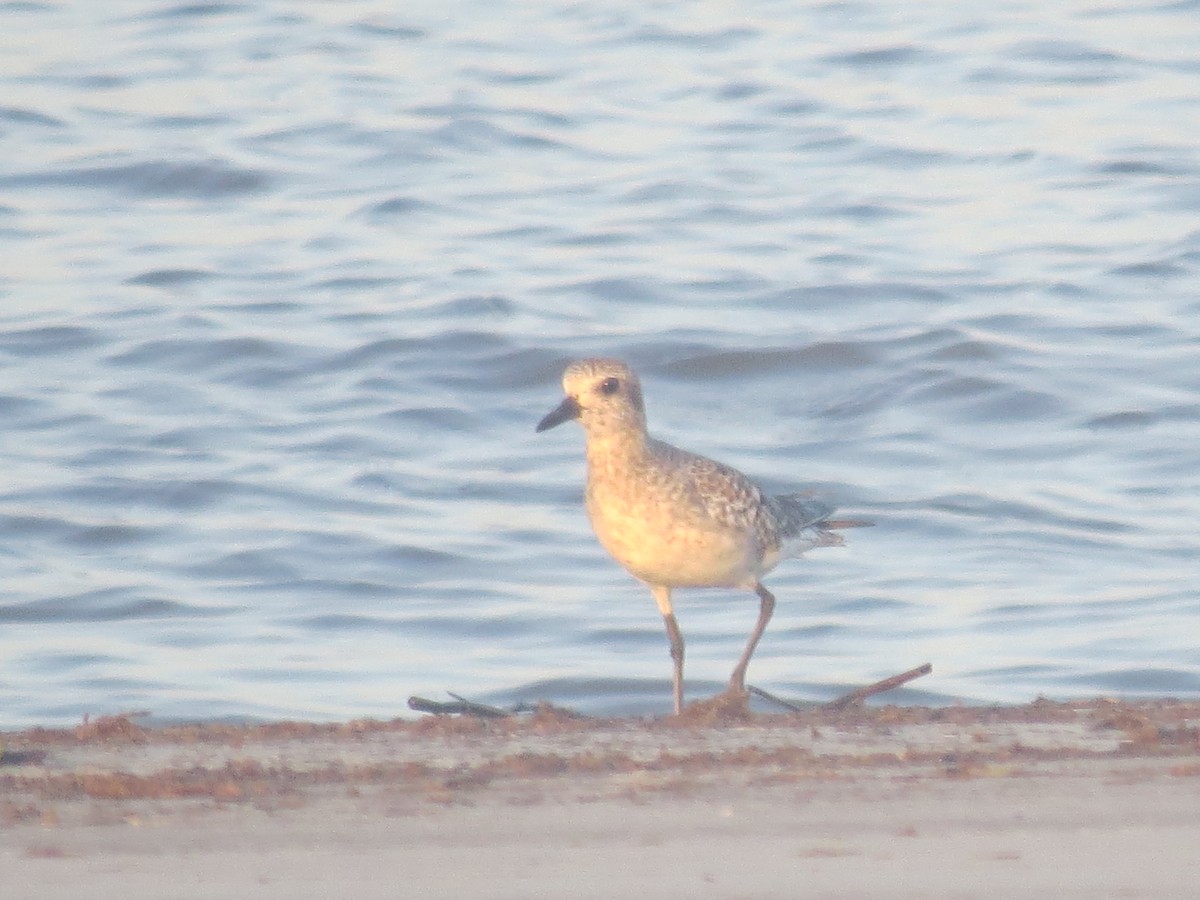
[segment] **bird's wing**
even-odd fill
[[[720,528],[755,529],[766,503],[764,496],[757,486],[739,471],[709,458],[688,452],[656,440],[656,454],[669,462],[669,466],[677,479],[679,489],[685,493],[694,509]]]

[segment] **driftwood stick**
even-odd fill
[[[464,715],[482,718],[500,718],[544,708],[557,713],[578,716],[578,714],[549,704],[521,704],[509,710],[472,701],[451,692],[446,692],[454,699],[449,702],[436,701],[412,695],[408,700],[408,707],[415,711],[441,715]],[[932,665],[928,663],[853,691],[825,704],[821,708],[837,711],[859,704],[865,699],[897,688],[917,678],[932,673]],[[813,708],[814,704],[804,706],[793,703],[755,686],[747,686],[748,692],[796,713],[801,713]]]
[[[408,707],[414,711],[425,712],[437,715],[452,715],[457,714],[474,716],[482,718],[497,718],[511,716],[510,712],[496,707],[471,701],[451,692],[446,692],[455,699],[451,702],[440,702],[412,695],[408,700]]]
[[[840,710],[860,703],[866,698],[892,690],[905,684],[910,681],[931,673],[932,669],[931,663],[926,663],[920,666],[853,691],[824,705],[827,710]]]
[[[933,668],[930,662],[915,668],[853,691],[828,703],[799,705],[754,686],[746,686],[750,693],[796,713],[801,713],[819,706],[829,710],[840,710],[860,703],[866,698],[895,689],[912,680],[931,673]]]

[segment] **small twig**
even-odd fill
[[[0,745],[0,765],[5,766],[42,765],[47,755],[46,751],[40,750],[11,750],[4,745]]]
[[[447,692],[455,701],[445,702],[435,701],[416,696],[411,696],[408,701],[408,707],[414,711],[425,712],[437,715],[466,715],[484,718],[494,718],[509,717],[511,713],[500,708],[471,701],[451,692]]]
[[[804,707],[783,699],[760,688],[748,684],[747,689],[749,693],[760,697],[796,713],[801,713],[806,711]]]
[[[931,673],[933,668],[930,662],[851,692],[823,705],[828,710],[840,710],[860,703],[866,698],[892,690],[905,684],[910,681]]]

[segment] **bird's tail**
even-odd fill
[[[840,529],[872,526],[874,522],[856,519],[831,519],[836,507],[800,494],[790,494],[771,498],[783,543],[788,551],[801,552],[805,549],[821,546],[841,546],[844,542],[843,537],[835,532]]]
[[[770,501],[780,535],[787,535],[800,532],[802,529],[819,526],[831,516],[835,510],[833,506],[800,494],[789,494],[771,497]]]

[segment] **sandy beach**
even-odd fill
[[[6,898],[373,897],[456,898],[599,897],[1195,897],[1200,829],[1200,703],[1098,701],[999,708],[881,708],[755,716],[734,722],[572,718],[552,710],[506,721],[435,718],[329,724],[201,725],[146,729],[129,715],[100,719],[71,728],[0,733],[0,857]]]

